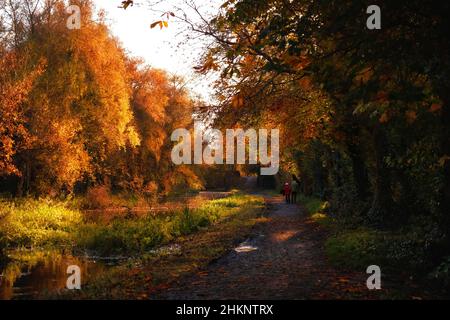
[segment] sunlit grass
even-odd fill
[[[327,202],[315,197],[309,197],[302,195],[300,195],[299,199],[299,203],[300,203],[305,207],[309,214],[314,214],[318,212],[321,212],[328,204]]]
[[[81,292],[65,291],[60,293],[59,298],[106,299],[148,298],[151,291],[157,286],[188,274],[192,274],[227,252],[236,243],[236,239],[245,239],[255,225],[267,222],[267,218],[262,217],[265,207],[263,198],[258,196],[235,195],[230,198],[208,201],[200,209],[207,213],[218,213],[217,218],[206,228],[200,228],[198,232],[178,236],[174,241],[176,248],[169,254],[164,250],[149,251],[139,254],[128,264],[120,265],[98,275],[87,284]],[[239,204],[238,208],[233,206]]]
[[[0,201],[0,242],[5,247],[27,247],[51,245],[62,244],[69,244],[72,238],[71,235],[82,222],[82,215],[78,210],[70,209],[63,203],[47,200],[22,199],[12,202]]]
[[[175,211],[158,216],[154,216],[148,215],[133,219],[117,219],[106,225],[100,225],[96,223],[85,224],[78,229],[77,234],[77,247],[86,249],[94,250],[102,254],[111,254],[126,253],[130,254],[148,251],[156,246],[170,242],[178,237],[187,235],[209,226],[236,213],[241,207],[245,207],[253,205],[257,203],[262,203],[262,199],[256,197],[240,195],[234,195],[229,198],[208,201],[203,205],[195,209],[184,209]]]
[[[47,200],[23,199],[19,201],[10,202],[4,201],[0,202],[0,243],[6,248],[64,246],[78,250],[89,250],[99,254],[124,254],[131,255],[144,252],[182,236],[190,234],[226,219],[236,213],[242,208],[263,204],[261,197],[234,194],[227,198],[206,201],[205,203],[194,209],[185,208],[157,215],[148,214],[128,219],[124,217],[113,219],[110,223],[96,222],[90,222],[83,218],[82,212],[73,208],[73,203],[65,203]]]
[[[328,202],[315,197],[307,197],[303,195],[300,195],[300,203],[304,206],[307,211],[309,215],[311,220],[327,228],[332,228],[334,224],[334,220],[326,212],[329,206]]]
[[[325,242],[325,251],[330,262],[335,265],[346,268],[362,268],[380,261],[379,251],[377,247],[377,243],[380,239],[380,235],[376,232],[367,228],[348,229],[341,224],[337,220],[332,218],[328,213],[329,203],[318,198],[312,197],[307,197],[303,195],[300,198],[302,203],[307,210],[311,220],[323,227],[329,234],[328,238]]]

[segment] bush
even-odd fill
[[[335,218],[338,219],[341,225],[350,225],[367,226],[367,220],[365,214],[370,208],[370,204],[357,199],[356,194],[357,194],[356,189],[352,186],[346,184],[336,189],[332,196],[330,200],[330,211]]]
[[[385,257],[386,262],[389,266],[394,267],[402,266],[403,270],[405,270],[416,272],[422,272],[430,267],[430,261],[427,261],[426,251],[424,246],[423,239],[417,238],[415,234],[411,233],[402,233],[395,235],[389,235],[380,241],[380,250]]]
[[[89,188],[86,195],[86,203],[85,207],[91,209],[103,209],[108,207],[112,205],[112,200],[110,196],[109,189],[105,186],[97,186],[95,187]]]
[[[325,208],[324,205],[324,201],[318,198],[314,197],[307,197],[303,195],[300,195],[299,202],[300,203],[305,207],[309,214],[314,214],[320,212]]]
[[[450,287],[450,256],[449,256],[444,259],[444,260],[434,271],[429,274],[429,278],[437,282],[441,286],[447,288],[448,291]]]

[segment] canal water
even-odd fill
[[[30,299],[44,297],[46,293],[54,292],[66,288],[66,283],[70,274],[67,274],[67,270],[70,265],[77,265],[81,270],[81,280],[82,284],[86,283],[90,278],[110,267],[108,263],[85,257],[75,257],[71,255],[55,251],[16,250],[10,254],[9,261],[0,268],[1,272],[0,277],[0,299],[4,300],[17,299]]]
[[[0,262],[0,300],[21,299],[34,299],[45,298],[46,293],[50,293],[65,289],[67,280],[70,274],[67,274],[67,270],[70,265],[77,265],[81,270],[81,282],[83,286],[90,279],[123,262],[129,259],[126,257],[107,257],[85,256],[75,256],[71,253],[65,252],[62,250],[56,250],[48,251],[24,249],[8,252],[8,258]],[[223,198],[228,196],[229,194],[225,192],[202,192],[194,197],[186,197],[170,200],[150,208],[139,208],[136,210],[154,214],[183,207],[195,207],[207,200]],[[110,211],[106,212],[97,212],[95,216],[111,217],[115,215]],[[88,216],[93,213],[85,213]],[[122,212],[116,212],[120,216]]]

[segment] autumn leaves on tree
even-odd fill
[[[433,236],[433,252],[448,252],[450,241],[450,222],[449,100],[449,42],[447,38],[449,5],[438,1],[432,1],[425,4],[421,1],[380,2],[382,27],[379,31],[366,28],[368,2],[362,1],[331,1],[235,0],[224,2],[218,15],[192,29],[213,41],[196,70],[202,73],[220,72],[221,77],[216,83],[220,106],[214,106],[218,126],[279,126],[282,133],[281,146],[284,169],[297,174],[303,182],[302,187],[305,194],[316,194],[330,201],[333,214],[383,228],[400,228],[421,216],[436,232]]]
[[[92,15],[92,7],[89,1],[80,1],[76,3],[82,10],[83,28],[76,30],[66,29],[67,15],[63,1],[46,2],[42,8],[40,1],[2,1],[2,40],[0,44],[1,87],[0,96],[0,130],[1,134],[0,151],[0,170],[2,190],[18,195],[30,193],[41,194],[54,194],[71,192],[76,188],[82,190],[90,185],[105,184],[118,189],[157,192],[168,192],[175,184],[187,185],[200,183],[195,175],[186,168],[175,168],[170,161],[170,133],[179,126],[190,128],[193,101],[181,84],[182,79],[169,76],[163,71],[151,69],[138,60],[128,57],[102,20],[94,21]],[[28,11],[29,5],[37,5],[36,10]]]
[[[433,230],[430,253],[433,257],[448,251],[450,244],[450,126],[449,94],[450,54],[448,36],[450,7],[446,1],[384,1],[380,3],[382,18],[381,29],[367,29],[366,24],[368,3],[364,1],[336,1],[230,0],[223,3],[216,15],[191,23],[189,15],[183,18],[193,33],[208,40],[201,62],[193,68],[200,74],[213,73],[217,75],[215,96],[218,102],[195,111],[197,118],[202,115],[216,128],[280,128],[282,171],[296,174],[301,180],[303,193],[329,199],[334,215],[380,228],[398,228],[424,220],[424,229]],[[90,0],[73,1],[82,8],[83,29],[67,30],[63,1],[48,2],[33,9],[39,0],[17,1],[1,1],[0,90],[0,173],[3,190],[19,195],[28,193],[47,194],[85,190],[88,186],[106,184],[118,189],[152,192],[170,191],[174,186],[200,187],[201,180],[194,168],[174,166],[170,159],[170,134],[177,128],[191,128],[195,105],[179,79],[148,67],[127,55],[101,19],[94,21]],[[149,16],[149,27],[168,28],[168,19],[176,19],[179,15],[170,11],[153,20]],[[123,1],[121,8],[129,10],[135,1]],[[202,15],[191,0],[194,14]]]

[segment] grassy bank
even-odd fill
[[[166,213],[157,216],[147,215],[134,219],[117,219],[106,225],[100,225],[96,223],[85,224],[79,227],[76,234],[78,239],[77,243],[78,247],[97,251],[103,254],[143,253],[153,248],[158,245],[166,244],[181,236],[185,236],[216,223],[220,222],[239,211],[241,207],[252,205],[259,200],[250,197],[241,195],[234,195],[227,198],[207,201],[206,203],[195,209],[189,209],[187,208]]]
[[[70,245],[75,238],[74,236],[78,229],[79,225],[83,223],[83,217],[81,212],[75,209],[71,209],[68,203],[50,200],[18,199],[13,201],[0,200],[0,243],[3,248],[11,248],[28,247],[26,248]]]
[[[129,257],[117,266],[108,268],[98,274],[88,275],[88,286],[83,286],[83,290],[77,293],[64,291],[60,293],[50,291],[40,293],[46,298],[138,298],[148,294],[181,275],[194,272],[229,250],[235,242],[244,238],[255,224],[265,219],[260,217],[265,207],[263,197],[235,193],[225,199],[207,200],[196,209],[182,209],[155,215],[149,213],[136,216],[123,215],[112,219],[101,219],[97,222],[87,219],[83,211],[74,209],[73,202],[66,202],[26,199],[1,202],[0,239],[2,246],[8,254],[8,261],[4,278],[13,283],[24,267],[32,268],[36,263],[31,257],[40,262],[49,260],[42,257],[48,251],[55,255],[69,255],[72,260],[77,261],[76,256],[87,252],[91,255],[110,256],[118,255]]]
[[[386,272],[410,279],[415,278],[431,283],[443,288],[450,286],[450,258],[434,266],[430,261],[427,250],[429,243],[429,231],[407,225],[398,230],[379,230],[365,226],[354,227],[349,220],[334,218],[327,202],[313,197],[301,196],[301,202],[308,211],[311,219],[326,229],[328,233],[328,237],[325,243],[325,251],[328,258],[333,265],[342,268],[356,270],[365,270],[370,265],[378,265]]]
[[[194,217],[185,217],[185,212],[174,215],[170,223],[166,223],[164,231],[166,238],[160,244],[171,241],[169,246],[162,246],[159,250],[145,251],[127,263],[113,268],[91,280],[78,292],[64,290],[49,298],[88,299],[142,299],[153,298],[153,294],[178,278],[184,275],[195,273],[215,259],[219,258],[239,242],[244,240],[255,225],[267,221],[262,215],[265,208],[264,199],[258,196],[242,195],[235,195],[228,198],[210,201],[194,213]],[[175,233],[171,233],[170,230],[179,230]]]
[[[240,207],[253,204],[257,200],[247,196],[236,194],[228,198],[207,201],[194,210],[186,208],[154,215],[149,213],[138,216],[129,217],[125,216],[113,219],[107,223],[101,222],[92,222],[85,218],[83,212],[73,208],[73,203],[48,200],[41,200],[25,199],[0,202],[0,241],[1,247],[9,249],[20,248],[45,248],[64,247],[76,250],[89,250],[101,255],[120,254],[132,255],[142,253],[162,244],[168,243],[181,236],[187,235],[219,222],[238,211]]]

